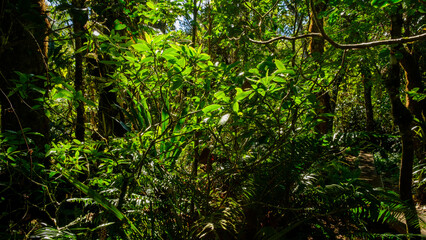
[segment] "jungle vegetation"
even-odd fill
[[[365,239],[420,239],[423,223],[414,206],[426,203],[425,130],[426,4],[423,0],[177,0],[0,0],[0,103],[1,107],[0,158],[0,239]],[[360,171],[362,154],[368,155],[381,181],[378,185],[363,178]]]

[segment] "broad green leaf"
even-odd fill
[[[152,42],[156,44],[159,43],[164,40],[164,38],[168,35],[164,35],[163,34],[159,35],[153,38],[155,39],[151,40],[154,41]]]
[[[59,89],[58,92],[55,93],[53,97],[53,99],[66,98],[64,99],[71,100],[73,98],[73,94],[69,91],[64,89]]]
[[[219,100],[221,100],[227,103],[229,102],[230,98],[231,97],[226,96],[225,92],[223,91],[219,91],[215,93],[214,96],[216,98]]]
[[[207,106],[202,109],[203,113],[206,113],[214,111],[222,107],[221,105],[217,104],[213,104],[208,106]]]
[[[147,43],[151,43],[152,42],[152,38],[147,31],[146,33],[145,31],[144,37],[145,35],[145,40]]]
[[[235,98],[236,101],[238,101],[242,100],[251,94],[253,90],[244,91],[240,88],[236,88],[237,92]]]
[[[209,60],[210,58],[210,56],[204,53],[200,55],[199,56],[199,60],[202,61]]]
[[[150,47],[148,47],[146,43],[136,43],[138,44],[133,44],[132,46],[136,51],[141,52],[147,52],[151,51]]]
[[[234,104],[232,106],[234,112],[238,113],[239,111],[239,104],[237,100],[235,103],[234,101]]]
[[[291,69],[280,69],[276,71],[275,70],[274,75],[283,74],[295,75],[295,71]]]
[[[275,64],[278,70],[285,70],[285,65],[280,61],[281,60],[275,59]]]
[[[154,62],[154,57],[144,57],[140,62],[141,64],[149,62]]]
[[[117,31],[125,29],[127,26],[117,19],[114,23],[115,23],[114,29]]]
[[[288,80],[281,77],[277,77],[277,76],[273,78],[273,81],[279,83],[284,83],[288,82]]]

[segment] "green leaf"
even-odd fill
[[[199,60],[201,61],[205,61],[210,59],[210,56],[204,53],[200,55],[199,56]]]
[[[280,69],[276,71],[275,70],[274,75],[283,74],[295,75],[295,71],[291,69]]]
[[[126,28],[127,28],[127,26],[118,20],[115,20],[115,24],[114,29],[117,31],[122,30]]]
[[[223,91],[219,91],[215,93],[214,96],[216,98],[219,100],[221,100],[227,103],[229,102],[230,98],[231,97],[226,96],[225,92]]]
[[[236,95],[235,100],[238,101],[242,100],[251,94],[253,90],[244,91],[240,88],[236,88],[237,92]]]
[[[206,113],[214,111],[220,108],[221,107],[222,107],[221,105],[217,104],[213,104],[208,106],[207,106],[202,109],[203,113]]]
[[[388,6],[388,5],[398,3],[402,1],[403,0],[372,0],[371,4],[375,7],[382,8]]]
[[[149,8],[154,9],[156,9],[156,7],[154,3],[152,2],[147,2],[146,4]]]
[[[148,52],[152,50],[148,47],[146,43],[136,43],[138,44],[133,44],[132,46],[136,51],[141,52]]]
[[[169,122],[169,115],[166,108],[165,107],[162,109],[161,116],[161,122],[162,120],[161,128],[161,132],[165,132],[168,126]]]
[[[60,89],[59,91],[58,89],[58,92],[54,94],[53,99],[57,99],[64,98],[68,100],[71,100],[73,98],[73,94],[69,91],[64,89]]]
[[[146,32],[144,33],[145,39],[145,40],[147,43],[151,43],[152,41],[152,37],[148,34],[150,33]]]
[[[253,68],[249,70],[249,74],[250,73],[260,76],[260,73],[258,69],[254,68]]]
[[[275,64],[278,70],[285,70],[285,66],[284,65],[280,60],[276,59],[275,60]]]
[[[235,103],[234,101],[234,104],[232,106],[233,111],[237,113],[239,112],[239,104],[237,100]]]
[[[80,48],[76,51],[74,52],[76,53],[80,53],[85,51],[86,49],[87,51],[87,45],[84,46]]]

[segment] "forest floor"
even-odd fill
[[[360,175],[360,179],[364,180],[370,183],[374,187],[384,187],[384,185],[381,176],[377,172],[374,163],[374,159],[373,154],[362,151],[360,151],[358,158],[359,164],[359,168],[361,172]],[[422,235],[426,235],[426,205],[416,204],[416,207],[418,215],[421,220],[421,224],[422,228],[421,231]],[[401,219],[401,223],[396,225],[392,227],[399,231],[404,231],[405,227],[405,219]],[[354,158],[350,160],[355,160]]]

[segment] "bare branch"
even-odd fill
[[[363,49],[383,45],[400,44],[418,41],[426,40],[426,33],[421,34],[409,37],[404,37],[395,39],[381,40],[369,42],[360,43],[356,44],[340,44],[335,42],[326,35],[323,35],[319,33],[309,33],[311,34],[306,34],[293,37],[280,36],[266,41],[264,41],[249,39],[251,42],[259,44],[269,44],[279,40],[295,40],[303,38],[316,37],[322,37],[325,39],[333,46],[340,49]]]
[[[269,40],[263,41],[259,40],[249,39],[250,41],[251,42],[259,44],[268,44],[272,43],[276,41],[283,40],[295,40],[303,38],[316,37],[321,37],[323,36],[319,33],[309,33],[311,34],[306,34],[293,37],[282,36],[274,38]]]

